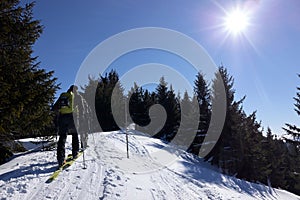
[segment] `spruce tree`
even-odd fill
[[[97,80],[89,76],[88,78],[89,80],[88,84],[82,87],[83,92],[82,93],[83,98],[86,100],[89,107],[91,111],[89,114],[90,126],[90,131],[93,132],[98,132],[102,131],[102,130],[98,124],[97,114],[95,106],[96,91],[102,91],[100,90],[101,89],[97,90],[97,86],[100,86],[99,80]]]
[[[257,122],[255,112],[248,116],[247,116],[243,110],[242,104],[245,98],[244,97],[238,101],[234,100],[235,91],[233,87],[234,80],[223,66],[219,68],[220,76],[216,76],[216,78],[213,82],[212,101],[212,105],[218,105],[214,102],[223,101],[219,95],[217,86],[221,80],[225,86],[226,102],[226,115],[223,129],[219,138],[211,152],[204,158],[209,161],[214,165],[218,166],[224,173],[231,174],[235,174],[240,177],[249,180],[255,180],[256,177],[253,178],[253,174],[260,172],[256,169],[253,163],[257,166],[261,166],[260,163],[254,163],[260,157],[262,134],[260,130],[260,123]],[[263,155],[260,160],[265,164]],[[217,110],[212,112],[219,112]]]
[[[14,150],[14,145],[7,146],[7,141],[23,137],[30,137],[53,134],[53,118],[50,107],[54,100],[54,95],[59,86],[55,84],[56,78],[53,78],[53,71],[47,72],[43,69],[39,68],[39,63],[36,57],[31,56],[33,52],[32,47],[42,32],[42,26],[38,20],[33,19],[33,15],[32,11],[34,3],[27,4],[22,7],[19,0],[2,0],[0,4],[0,93],[0,149],[1,147],[0,163],[4,162],[7,157],[13,154],[10,152]]]
[[[174,91],[173,92],[172,85],[168,90],[167,83],[164,78],[163,76],[160,80],[160,84],[157,86],[156,91],[156,103],[159,104],[164,107],[165,110],[167,114],[167,118],[166,122],[163,127],[154,137],[164,139],[162,140],[170,141],[173,139],[177,132],[179,126],[180,114],[180,108],[178,100],[176,99]]]
[[[174,91],[172,85],[170,85],[170,88],[167,94],[167,98],[166,109],[168,115],[166,125],[166,139],[167,141],[171,141],[175,136],[178,132],[178,127],[179,129],[181,115],[180,112],[180,104],[178,98],[177,99]]]
[[[269,175],[268,176],[268,184],[269,184],[273,187],[278,187],[282,188],[286,187],[286,181],[285,177],[288,172],[287,160],[289,156],[288,153],[286,146],[282,140],[278,140],[274,135],[269,127],[267,129],[266,137],[263,144],[263,153],[265,154],[266,158],[268,161],[268,170],[271,170]]]
[[[211,102],[210,91],[202,73],[198,72],[195,82],[194,90],[195,96],[197,99],[200,111],[200,115],[198,116],[199,120],[198,130],[196,135],[189,149],[189,151],[195,154],[196,155],[198,155],[203,141],[206,136],[209,127],[211,114],[210,106]]]
[[[300,194],[300,175],[299,177],[300,169],[300,156],[299,158],[300,150],[300,128],[296,125],[292,125],[288,123],[286,123],[286,127],[284,129],[290,137],[285,137],[285,141],[286,140],[290,150],[290,157],[288,161],[289,168],[289,172],[286,176],[287,186],[288,184],[288,189],[293,192]],[[294,103],[296,113],[300,116],[300,87],[297,87],[297,90],[296,97],[292,98],[295,100],[295,105]],[[297,75],[300,77],[300,74]]]
[[[286,140],[290,141],[289,142],[294,144],[297,149],[298,152],[300,152],[300,128],[296,125],[292,125],[288,123],[286,123],[286,127],[284,128],[283,128],[287,133],[287,134],[291,136],[289,139],[287,136]],[[297,87],[298,92],[297,93],[295,98],[294,96],[295,103],[295,105],[294,103],[296,113],[300,116],[300,87]],[[300,77],[300,74],[297,75]]]
[[[271,165],[268,158],[266,146],[266,138],[262,134],[261,125],[256,119],[256,112],[255,112],[246,117],[243,123],[242,131],[244,132],[242,139],[244,146],[241,148],[243,153],[241,158],[237,176],[244,179],[251,181],[259,181],[263,183],[267,184],[268,179],[272,170]]]
[[[193,141],[197,135],[199,122],[200,119],[199,114],[199,105],[197,99],[195,95],[191,100],[187,91],[185,91],[183,97],[181,101],[180,108],[181,117],[180,124],[180,128],[178,138],[178,140],[176,136],[176,141],[175,141],[179,146],[184,147],[186,148],[188,152],[193,152],[191,153],[198,154],[193,151],[195,147],[199,150],[200,146],[196,146],[196,143],[194,142]]]
[[[146,89],[143,93],[142,98],[143,98],[144,110],[144,114],[143,118],[142,125],[148,125],[151,121],[149,114],[149,110],[155,103],[155,93],[153,92],[151,93],[147,90]]]
[[[32,11],[34,3],[27,4],[23,7],[19,6],[20,0],[3,0],[0,4],[0,86],[1,84],[0,96],[1,100],[0,105],[0,130],[1,134],[8,134],[12,133],[19,137],[24,137],[29,134],[39,135],[48,132],[52,119],[50,111],[50,106],[54,99],[54,95],[59,86],[55,84],[56,79],[53,76],[53,71],[47,72],[43,69],[39,69],[39,63],[36,57],[32,57],[33,52],[32,47],[42,32],[42,26],[38,20],[34,20]]]
[[[224,126],[218,141],[210,141],[216,143],[214,147],[210,153],[205,157],[205,160],[209,160],[212,164],[217,166],[221,168],[225,171],[231,167],[232,159],[232,154],[234,151],[232,147],[232,135],[233,133],[232,128],[234,125],[233,117],[233,113],[234,95],[235,91],[233,88],[233,77],[228,74],[227,70],[223,67],[219,67],[219,74],[221,75],[216,74],[216,78],[213,80],[212,101],[212,105],[218,105],[217,101],[224,101],[219,95],[217,86],[222,82],[225,86],[226,102],[226,116]],[[218,110],[214,111],[218,113]]]
[[[159,114],[152,111],[152,117],[155,117],[151,119],[150,118],[150,108],[155,104],[156,100],[156,95],[153,91],[152,93],[147,90],[142,90],[144,89],[140,88],[138,90],[140,94],[142,99],[141,98],[142,103],[143,104],[139,105],[139,115],[140,119],[138,119],[139,124],[138,125],[137,130],[151,135],[155,135],[159,127],[155,125],[158,123],[159,116],[156,115]],[[151,127],[150,124],[150,123],[152,123]]]
[[[156,95],[155,99],[155,103],[159,104],[165,108],[163,109],[166,109],[167,99],[168,88],[167,87],[167,83],[164,78],[165,77],[161,77],[159,85],[157,86],[155,95]],[[161,130],[153,137],[158,138],[165,139],[166,133],[166,123]],[[156,118],[158,118],[160,117],[157,112],[157,116],[153,116]]]
[[[188,135],[191,131],[192,133],[194,138],[197,130],[191,130],[189,122],[190,122],[191,115],[192,111],[192,103],[189,96],[187,91],[185,91],[183,97],[183,98],[181,101],[180,107],[181,109],[181,131],[178,140],[179,145],[184,145],[188,143],[186,135],[187,133]]]
[[[118,124],[123,127],[125,126],[125,113],[124,108],[125,98],[123,93],[124,91],[123,87],[119,84],[119,77],[116,71],[112,70],[111,72],[99,78],[95,96],[95,106],[97,118],[101,127],[103,131],[110,131],[119,130],[121,127],[118,126],[114,118],[116,117],[122,124]],[[112,111],[112,106],[114,109],[114,114]],[[114,97],[113,94],[113,90],[115,90]]]
[[[134,85],[129,93],[130,98],[129,103],[129,107],[130,115],[133,120],[133,122],[140,126],[144,126],[147,125],[147,121],[146,117],[147,113],[146,114],[145,104],[143,98],[143,92],[144,94],[142,87],[139,87],[135,82]]]
[[[120,82],[119,81],[119,77],[116,71],[114,71],[109,74],[109,89],[110,87],[112,91],[111,102],[111,108],[109,108],[113,111],[112,114],[112,125],[113,129],[111,130],[117,130],[121,128],[126,128],[128,125],[125,119],[125,101],[127,101],[124,95],[124,89]],[[118,122],[118,124],[115,123]]]

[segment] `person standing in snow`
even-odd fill
[[[66,140],[68,133],[72,133],[72,154],[73,158],[77,157],[79,150],[79,140],[77,131],[76,127],[79,128],[79,121],[80,111],[83,107],[81,102],[83,102],[82,97],[78,92],[77,86],[71,85],[67,92],[62,93],[59,98],[54,105],[54,110],[56,110],[58,115],[58,122],[57,120],[59,140],[57,144],[57,159],[59,167],[63,165],[65,158],[65,146]],[[75,123],[77,123],[76,125],[75,127]]]

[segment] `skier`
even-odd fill
[[[78,93],[77,89],[78,89],[76,85],[71,85],[67,92],[63,92],[58,99],[54,105],[54,110],[58,110],[58,130],[59,140],[57,146],[57,159],[59,167],[63,166],[65,159],[65,145],[68,132],[72,133],[72,156],[74,160],[77,156],[79,151],[79,140],[77,130],[74,123],[77,123],[77,127],[79,127],[79,118],[80,114],[78,109],[84,107],[79,103],[82,102],[82,96]]]

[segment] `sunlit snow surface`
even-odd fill
[[[181,199],[183,200],[192,199],[286,199],[291,200],[296,199],[300,199],[300,197],[282,190],[273,189],[263,185],[254,184],[221,174],[215,169],[208,164],[193,156],[180,150],[176,151],[175,147],[165,148],[168,146],[159,140],[131,131],[129,134],[129,159],[127,158],[126,147],[126,138],[124,133],[120,132],[111,132],[90,134],[88,142],[89,146],[85,153],[85,158],[88,169],[83,169],[83,157],[79,158],[71,167],[61,173],[57,179],[49,184],[45,183],[51,174],[57,167],[55,150],[51,151],[33,151],[28,153],[20,154],[8,163],[0,166],[0,200],[9,199],[17,200],[34,199],[111,199]],[[159,160],[156,160],[156,155],[165,151],[171,151],[164,154],[172,156],[173,151],[177,153],[172,159],[169,165],[160,165]],[[71,153],[71,138],[68,138],[66,154]]]

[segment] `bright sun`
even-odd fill
[[[224,25],[228,32],[229,31],[231,33],[236,35],[237,34],[243,33],[245,31],[249,24],[249,20],[247,14],[241,10],[237,10],[239,9],[232,11],[232,12],[227,14]]]

